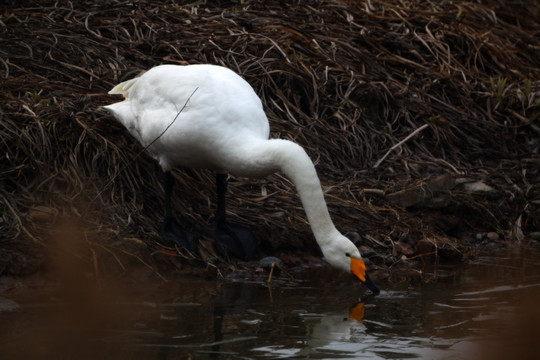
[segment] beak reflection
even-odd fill
[[[349,309],[349,317],[356,320],[361,323],[362,322],[363,322],[365,311],[364,306],[364,302],[359,302]]]

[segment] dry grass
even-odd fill
[[[540,108],[540,24],[540,6],[530,1],[487,1],[483,3],[462,1],[307,1],[286,5],[278,1],[205,2],[119,1],[107,2],[94,0],[85,2],[29,1],[4,1],[0,9],[0,212],[0,247],[7,250],[0,262],[0,272],[21,273],[33,267],[19,264],[33,257],[30,244],[47,247],[46,236],[51,221],[39,221],[28,215],[39,205],[83,222],[88,233],[114,254],[141,240],[148,245],[157,239],[162,213],[160,173],[148,155],[139,155],[141,148],[100,106],[117,100],[105,95],[113,85],[160,63],[210,63],[228,66],[246,78],[264,101],[274,137],[290,138],[302,145],[315,160],[335,222],[342,231],[360,230],[380,244],[370,243],[380,251],[391,250],[392,239],[409,232],[428,237],[442,232],[440,223],[456,216],[462,222],[446,232],[454,235],[465,228],[509,232],[520,216],[524,231],[538,231],[539,186]],[[316,251],[293,186],[279,174],[263,180],[233,179],[230,188],[230,210],[233,216],[255,225],[267,251],[293,251],[303,247]],[[368,197],[364,189],[373,188],[391,192],[443,172],[484,181],[499,190],[497,199],[456,194],[452,206],[443,210],[410,212],[391,205],[384,198]],[[207,237],[214,202],[213,175],[203,170],[191,174],[177,173],[182,190],[174,206]],[[388,150],[405,139],[403,143],[384,157]],[[406,138],[426,124],[426,128]]]

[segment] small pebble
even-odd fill
[[[272,264],[276,264],[278,266],[283,266],[283,263],[279,258],[271,256],[269,256],[259,260],[259,266],[263,267],[261,268],[270,269],[272,266]]]

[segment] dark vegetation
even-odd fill
[[[95,271],[106,268],[124,271],[130,263],[141,263],[153,268],[200,263],[156,246],[163,210],[161,176],[156,164],[112,117],[99,107],[118,100],[106,94],[116,84],[160,63],[192,64],[207,63],[226,65],[241,74],[263,99],[274,137],[289,138],[304,146],[316,163],[335,224],[343,231],[359,231],[363,248],[377,266],[387,266],[414,259],[464,259],[483,248],[529,241],[540,233],[540,23],[540,7],[536,1],[190,1],[1,1],[0,12],[0,274],[28,274],[42,267],[52,248],[68,249],[92,264]],[[281,255],[292,263],[299,254],[317,255],[317,249],[293,186],[280,173],[261,180],[233,178],[230,185],[229,210],[234,219],[254,225],[261,240],[261,255]],[[213,174],[207,171],[179,172],[175,207],[206,239],[210,239],[214,199]],[[208,241],[203,242],[201,267],[221,266]],[[73,233],[80,243],[74,248],[62,243],[66,231]]]

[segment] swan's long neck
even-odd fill
[[[281,170],[295,185],[315,237],[320,247],[324,247],[331,244],[328,244],[335,235],[337,231],[330,217],[318,176],[313,163],[303,148],[295,143],[290,141],[278,139],[266,140],[260,150],[256,152],[259,157],[258,165],[262,168],[264,167],[274,170]]]

